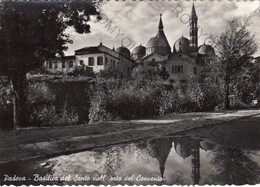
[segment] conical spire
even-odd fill
[[[160,32],[160,30],[163,30],[163,26],[162,19],[161,18],[162,14],[160,14],[160,19],[158,28]]]
[[[197,17],[195,7],[193,2],[193,4],[191,13],[191,17]]]

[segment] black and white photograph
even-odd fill
[[[0,186],[12,185],[16,186],[27,185],[39,186],[102,185],[110,186],[121,185],[180,185],[260,185],[260,10],[260,1],[189,0],[22,0],[0,0]]]

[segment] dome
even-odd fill
[[[171,53],[171,50],[169,44],[164,34],[163,34],[164,36],[162,36],[158,34],[157,35],[157,36],[152,38],[147,42],[146,49],[146,54],[148,55],[154,52],[155,53],[162,55],[163,55],[163,56]]]
[[[191,154],[191,146],[188,142],[182,143],[176,142],[174,145],[176,153],[184,159],[190,156]]]
[[[206,55],[215,55],[215,51],[214,51],[213,47],[212,47],[209,45],[204,44],[200,46],[198,52],[199,54]]]
[[[130,52],[126,47],[120,46],[122,47],[118,47],[116,50],[116,52],[117,52],[128,58],[130,58]]]
[[[174,45],[174,50],[177,52],[181,51],[185,51],[189,50],[189,40],[186,38],[182,36],[182,37],[177,40]]]
[[[144,46],[140,45],[136,47],[135,47],[133,51],[133,54],[141,54],[145,55],[146,49]]]
[[[215,147],[215,145],[207,142],[207,141],[204,140],[200,142],[200,148],[206,151],[211,150]]]

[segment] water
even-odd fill
[[[0,166],[1,170],[0,175],[17,176],[25,176],[27,181],[13,182],[3,182],[3,178],[1,178],[2,184],[56,184],[60,185],[69,184],[102,184],[106,185],[127,184],[129,185],[134,184],[139,185],[154,184],[159,185],[166,184],[168,185],[177,184],[181,185],[202,184],[258,184],[260,176],[260,154],[259,127],[255,125],[235,124],[237,125],[221,125],[198,129],[170,135],[166,137],[152,138],[126,144],[117,145],[95,149],[75,154],[61,156],[44,160],[23,162],[16,163]]]

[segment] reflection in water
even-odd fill
[[[155,139],[148,142],[148,146],[146,148],[151,157],[155,158],[158,160],[159,164],[160,173],[162,178],[163,179],[165,167],[165,163],[167,159],[171,149],[172,145],[172,141],[168,138],[162,138],[160,139]]]
[[[60,177],[64,175],[92,176],[107,175],[106,181],[73,181],[69,182],[65,181],[62,182],[58,181],[55,184],[125,184],[158,184],[178,184],[182,185],[199,184],[254,184],[259,183],[260,169],[258,163],[260,162],[259,157],[254,156],[258,151],[253,152],[248,150],[238,149],[239,145],[235,146],[236,148],[230,148],[226,146],[218,145],[212,143],[214,139],[192,136],[174,136],[170,137],[165,137],[154,139],[146,139],[139,142],[96,149],[80,153],[58,157],[35,163],[17,163],[13,166],[7,165],[4,167],[0,165],[0,175],[5,174],[14,175],[18,173],[22,173],[30,178],[35,172],[42,176],[49,174]],[[110,181],[108,177],[119,176],[123,178],[130,175],[159,178],[161,180],[153,181]],[[35,184],[48,184],[41,182]],[[52,181],[50,184],[54,184]]]
[[[213,151],[213,158],[211,162],[214,167],[213,174],[212,174],[216,182],[223,185],[226,184],[230,185],[233,184],[237,185],[250,184],[254,184],[259,183],[260,169],[257,163],[253,160],[252,155],[248,152],[236,149],[232,149],[223,147],[216,147]]]

